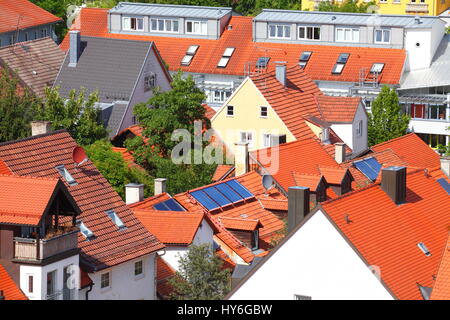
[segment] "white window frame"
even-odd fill
[[[267,133],[263,133],[262,136],[262,146],[265,147],[271,147],[271,134]]]
[[[347,27],[336,27],[335,32],[335,41],[338,42],[347,42],[358,43],[359,41],[359,32],[360,32],[359,28]],[[343,38],[342,40],[338,39],[338,35],[339,31],[342,31],[343,33]],[[351,39],[347,39],[347,32],[349,32],[351,37]],[[357,34],[357,36],[355,39],[354,35]]]
[[[241,143],[248,143],[248,147],[252,147],[253,145],[253,132],[249,131],[241,131],[239,135],[240,144]],[[245,140],[243,139],[243,135],[245,135]]]
[[[391,40],[391,31],[390,29],[380,28],[374,30],[374,42],[380,44],[390,44]],[[381,41],[377,41],[377,32],[381,32]],[[389,40],[387,41],[385,40],[385,36],[387,32]]]
[[[285,24],[269,24],[268,27],[268,38],[273,39],[291,39],[291,25]],[[272,27],[275,28],[275,34],[273,37],[271,34],[271,29]],[[282,28],[282,36],[278,36],[278,32],[279,28]],[[289,35],[286,35],[287,32],[285,31],[289,30]]]
[[[211,102],[214,103],[223,103],[231,96],[231,92],[226,90],[216,89],[218,90],[212,90],[211,93],[212,93],[211,96],[212,97]]]
[[[321,39],[321,35],[320,31],[321,27],[319,26],[313,26],[301,25],[297,27],[298,33],[298,39],[301,40],[316,41],[320,41]],[[314,39],[314,29],[319,29],[319,39]],[[312,30],[312,38],[308,38],[308,28],[311,28]],[[300,37],[300,29],[304,29],[304,33],[305,37]]]
[[[107,271],[100,274],[100,289],[102,290],[106,290],[111,289],[111,281],[112,279],[111,275],[111,271]],[[103,279],[102,279],[104,275],[108,275],[108,286],[104,286],[103,288]]]
[[[186,20],[185,23],[185,33],[188,34],[203,35],[207,35],[207,21],[199,20]],[[188,30],[188,23],[192,23],[192,30],[190,33]],[[199,29],[196,33],[195,28],[196,30],[195,25],[199,25]]]
[[[127,17],[122,17],[122,30],[127,31],[138,31],[136,32],[144,31],[144,19],[145,18],[141,17],[125,16]],[[131,24],[132,26],[131,22],[132,18],[136,20],[135,24],[136,28],[134,29],[132,29]],[[142,20],[142,28],[140,29],[138,28],[139,24],[138,21],[139,19]],[[127,24],[124,22],[128,19],[129,20],[129,24]]]
[[[266,106],[260,106],[260,117],[263,118],[267,118],[268,116],[268,111],[270,109]],[[263,108],[265,108],[265,111],[266,115],[263,115]]]
[[[177,19],[157,18],[150,18],[150,31],[153,32],[175,33],[179,33],[180,28],[179,27],[179,20]],[[163,20],[163,30],[159,30],[159,22]],[[156,21],[156,28],[153,28],[153,21]],[[177,25],[177,29],[175,32],[174,27],[175,23]],[[170,21],[170,29],[169,31],[168,25]]]
[[[234,106],[230,105],[227,105],[226,110],[226,116],[229,117],[234,117]],[[232,111],[231,112],[232,114],[229,113],[230,110]],[[232,108],[230,109],[228,108]]]
[[[144,261],[142,260],[137,260],[139,261],[135,261],[133,265],[133,272],[135,279],[139,279],[143,277],[144,277]],[[137,274],[136,273],[136,265],[139,263],[141,263],[141,273]]]

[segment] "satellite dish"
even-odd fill
[[[273,179],[271,175],[263,175],[262,179],[262,183],[263,185],[266,190],[270,189],[273,185]]]
[[[72,153],[74,163],[75,163],[77,167],[78,167],[84,163],[88,160],[88,158],[83,148],[79,146],[76,146],[73,150],[73,155]]]

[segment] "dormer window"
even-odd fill
[[[172,19],[161,19],[151,18],[150,21],[151,31],[157,32],[178,33],[179,31],[179,24],[178,20]]]
[[[60,165],[56,167],[55,167],[58,172],[70,186],[78,185],[76,181],[65,167],[64,165]]]
[[[320,27],[318,26],[299,26],[298,29],[298,39],[301,40],[320,40]]]
[[[359,42],[359,29],[357,28],[349,28],[339,27],[337,28],[336,29],[336,42]]]
[[[106,213],[115,225],[120,229],[124,229],[125,227],[124,223],[122,221],[118,216],[114,210],[107,210]]]
[[[187,49],[186,54],[183,58],[181,62],[181,65],[185,66],[189,66],[199,47],[198,45],[192,45]]]
[[[122,20],[122,29],[126,31],[144,31],[144,22],[143,18],[129,17],[123,17]]]
[[[259,68],[266,68],[270,59],[269,57],[259,57],[256,63],[256,67]]]
[[[375,43],[385,44],[389,44],[390,42],[390,30],[388,29],[377,29],[374,34],[375,38],[375,40],[374,38]]]
[[[270,24],[269,27],[269,38],[278,39],[290,39],[291,37],[291,27],[290,25],[280,24]]]
[[[258,249],[259,247],[259,232],[258,230],[254,230],[252,233],[251,246],[253,247],[251,248],[253,251]]]
[[[191,20],[187,20],[186,23],[186,33],[189,34],[206,35],[207,33],[207,22],[205,21],[199,21]]]

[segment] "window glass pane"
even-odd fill
[[[166,24],[166,31],[172,31],[172,21],[170,20],[165,20]]]
[[[342,29],[337,29],[336,40],[339,41],[343,41],[344,39],[344,30]]]
[[[136,30],[136,18],[131,18],[131,28],[132,30]]]
[[[314,40],[320,40],[320,27],[315,27],[314,30]]]
[[[130,18],[123,18],[123,29],[126,30],[130,30],[131,27]]]
[[[311,27],[307,27],[307,39],[312,39],[313,37],[313,28]]]
[[[275,31],[276,27],[274,25],[270,25],[272,26],[269,26],[269,36],[271,37],[275,37],[276,35]]]
[[[352,32],[352,41],[357,42],[359,42],[359,30],[355,29],[353,29]]]
[[[384,42],[390,42],[390,31],[388,30],[383,30],[384,38]]]
[[[351,29],[345,29],[345,33],[344,37],[345,41],[351,41],[352,37],[351,36]]]
[[[186,32],[191,33],[192,33],[193,28],[192,27],[192,21],[191,23],[190,21],[186,23],[187,28],[185,29],[187,29]]]
[[[156,31],[157,29],[157,20],[155,19],[151,19],[151,29],[152,31]]]
[[[173,30],[171,31],[178,32],[178,21],[174,20],[173,23]]]
[[[304,39],[305,37],[305,27],[299,27],[299,38]]]
[[[143,20],[144,19],[140,18],[138,20],[137,18],[138,25],[138,27],[137,25],[138,30],[143,30],[144,26],[143,28]]]
[[[205,22],[201,22],[201,34],[207,34],[207,23]]]
[[[288,26],[286,26],[284,27],[285,31],[285,35],[283,35],[287,38],[290,38],[290,27]]]
[[[164,20],[158,20],[158,30],[160,31],[164,31]]]
[[[277,37],[281,37],[279,38],[283,37],[283,27],[281,26],[277,26]]]
[[[375,33],[376,31],[375,36],[376,42],[381,42],[382,40],[382,31],[380,30],[376,30]]]

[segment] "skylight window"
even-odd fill
[[[226,48],[224,52],[223,57],[231,57],[235,50],[235,48],[229,47],[230,48]]]
[[[259,57],[256,63],[256,67],[259,68],[266,68],[270,59],[269,57]]]
[[[422,252],[427,256],[431,256],[431,254],[428,249],[423,242],[418,243],[417,245]]]
[[[80,231],[83,235],[84,236],[88,239],[92,238],[94,235],[94,233],[80,220],[78,220],[77,222],[78,228],[79,226]]]
[[[348,60],[350,54],[346,53],[341,53],[338,58],[336,63],[333,68],[331,72],[333,74],[341,74]]]
[[[374,63],[371,68],[370,72],[373,73],[379,73],[377,74],[381,73],[384,67],[384,63]]]
[[[235,49],[236,48],[228,47],[230,48],[226,48],[221,59],[219,61],[217,65],[217,67],[224,68],[226,67]]]
[[[350,54],[346,53],[341,53],[338,58],[337,63],[343,63],[343,64],[347,63],[348,59]]]
[[[303,52],[302,52],[299,59],[299,63],[298,63],[300,67],[305,68],[305,67],[311,56],[312,52],[310,51],[305,51]]]
[[[77,184],[76,180],[72,177],[68,170],[66,169],[64,165],[60,165],[56,167],[55,167],[58,172],[66,181],[70,186],[77,185]]]
[[[181,61],[181,65],[185,66],[189,66],[199,47],[198,45],[192,45],[187,49],[186,54],[182,59]]]
[[[198,45],[191,45],[186,52],[187,55],[195,55],[199,47]]]
[[[125,227],[124,223],[122,221],[118,216],[114,210],[107,210],[106,213],[117,227],[120,229],[124,229]]]

